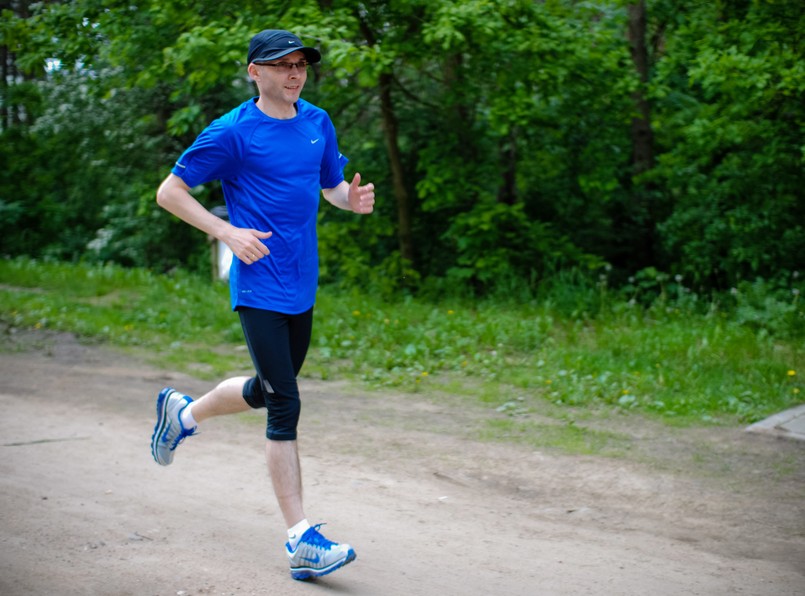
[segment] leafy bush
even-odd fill
[[[584,253],[567,239],[556,232],[550,224],[530,219],[524,214],[524,204],[508,205],[501,202],[491,205],[479,204],[469,211],[456,216],[445,237],[454,248],[455,265],[447,271],[447,283],[469,283],[483,293],[498,290],[512,279],[520,280],[524,287],[545,275],[548,266],[559,264],[570,269],[581,267],[593,269],[603,264],[599,258]]]
[[[660,240],[674,269],[697,284],[724,290],[748,278],[774,279],[800,267],[805,248],[805,205],[801,193],[803,164],[800,124],[805,116],[803,97],[805,74],[798,38],[803,24],[803,14],[791,3],[751,2],[744,11],[730,10],[728,4],[705,3],[677,22],[659,65],[652,90],[657,106],[654,125],[662,150],[657,168],[646,177],[663,189],[671,212],[658,225]]]
[[[730,292],[730,300],[733,304],[735,324],[746,326],[773,337],[796,340],[805,338],[805,307],[800,297],[805,285],[798,275],[792,275],[793,283],[788,287],[780,287],[760,279],[751,282],[742,282]]]

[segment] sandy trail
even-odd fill
[[[265,469],[262,413],[213,420],[179,448],[173,465],[163,469],[151,460],[149,449],[155,394],[166,384],[197,395],[211,386],[206,381],[164,372],[104,348],[82,346],[67,334],[37,339],[0,354],[0,545],[0,595],[342,594],[357,595],[670,595],[697,594],[800,595],[805,593],[805,445],[741,433],[739,429],[690,430],[642,429],[640,443],[689,455],[690,444],[705,446],[712,465],[730,468],[715,474],[630,460],[559,455],[472,439],[473,413],[423,396],[355,393],[342,384],[302,380],[304,405],[300,441],[308,513],[313,522],[327,521],[326,536],[351,543],[359,554],[356,562],[316,582],[291,581],[282,547],[286,536]]]

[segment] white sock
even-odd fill
[[[298,543],[304,533],[311,527],[307,519],[303,519],[292,527],[288,529],[288,540],[291,550],[295,550]]]
[[[193,406],[196,402],[191,402],[181,411],[180,416],[180,421],[182,425],[186,430],[190,430],[196,427],[197,423],[194,418],[191,411]]]

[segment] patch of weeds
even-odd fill
[[[553,424],[542,423],[520,418],[495,418],[487,421],[485,429],[481,431],[480,438],[493,441],[513,442],[539,449],[553,449],[565,453],[581,455],[601,455],[611,457],[619,457],[630,449],[632,441],[628,436],[614,432],[595,430],[579,426],[571,421]]]

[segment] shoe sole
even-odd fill
[[[168,419],[167,411],[168,397],[174,389],[166,388],[161,391],[157,399],[156,406],[157,420],[151,440],[152,457],[159,465],[169,465],[172,461],[161,462],[158,456],[157,449],[160,439],[165,431]]]
[[[356,559],[356,552],[351,548],[344,559],[336,562],[325,568],[318,569],[314,568],[302,567],[291,568],[291,575],[293,579],[302,581],[305,580],[312,580],[326,575],[348,564]]]

